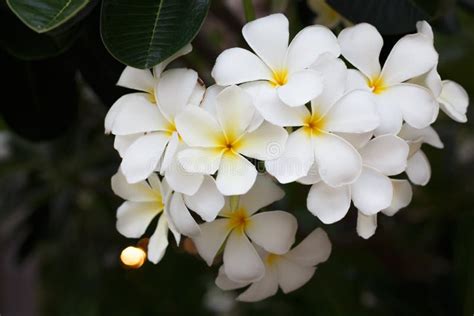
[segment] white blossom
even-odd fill
[[[379,62],[379,57],[383,44],[382,37],[372,24],[362,23],[342,30],[338,37],[342,54],[347,60],[359,70],[350,70],[348,82],[351,86],[372,91],[376,101],[378,110],[381,120],[379,127],[375,130],[375,135],[396,134],[400,131],[403,120],[412,126],[418,128],[425,128],[435,121],[438,108],[437,101],[429,90],[416,84],[408,83],[406,81],[428,72],[437,64],[438,55],[433,46],[432,39],[420,33],[407,35],[401,38],[392,49],[382,68]]]
[[[207,174],[213,174],[217,172],[216,180],[218,189],[225,195],[237,195],[246,193],[252,186],[257,175],[257,171],[254,165],[243,156],[263,160],[274,159],[278,157],[285,145],[288,134],[283,128],[264,122],[255,130],[249,131],[254,115],[255,109],[253,105],[251,96],[241,88],[237,86],[230,86],[218,94],[215,99],[216,112],[215,116],[200,107],[189,107],[176,118],[177,129],[184,141],[191,148],[185,149],[178,154],[178,159],[186,171],[194,173]],[[277,152],[271,149],[277,147]]]
[[[280,286],[284,293],[289,293],[301,287],[311,279],[315,272],[317,264],[324,262],[328,259],[331,252],[331,244],[327,235],[321,228],[317,228],[295,247],[284,254],[275,254],[264,250],[257,246],[258,252],[265,265],[265,273],[263,278],[257,281],[251,282],[237,282],[228,278],[223,267],[219,268],[219,274],[215,281],[217,286],[224,290],[230,290],[242,288],[250,285],[247,289],[238,296],[237,300],[249,302],[253,302],[265,299],[275,294]]]
[[[223,258],[225,274],[231,279],[238,282],[252,282],[263,278],[265,270],[263,262],[250,240],[271,253],[282,254],[286,253],[294,242],[297,225],[296,219],[290,213],[281,211],[272,211],[256,213],[262,208],[282,198],[285,193],[267,176],[259,176],[255,184],[247,194],[240,196],[238,205],[232,205],[230,198],[226,198],[226,204],[219,214],[219,218],[211,222],[200,225],[201,233],[197,236],[193,240],[201,257],[211,266],[220,248],[223,247]]]

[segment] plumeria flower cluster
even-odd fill
[[[190,44],[151,70],[142,70],[126,67],[117,84],[137,91],[123,96],[112,106],[105,119],[105,131],[115,136],[114,146],[122,159],[118,173],[112,177],[112,190],[126,201],[117,209],[117,230],[129,239],[149,236],[146,252],[150,262],[159,263],[168,247],[168,231],[179,245],[182,234],[193,241],[198,253],[208,265],[222,262],[215,285],[225,290],[248,287],[237,298],[243,301],[256,301],[274,295],[280,287],[285,294],[300,287],[312,278],[316,265],[329,259],[332,245],[322,228],[317,228],[296,245],[298,222],[290,210],[266,209],[285,197],[281,185],[293,182],[308,186],[307,209],[326,225],[342,220],[353,205],[358,214],[356,232],[365,239],[375,234],[379,212],[391,217],[412,201],[412,185],[427,185],[431,175],[430,163],[421,148],[424,143],[442,149],[443,144],[432,126],[441,110],[457,122],[465,122],[469,100],[466,91],[456,82],[441,79],[437,71],[438,55],[433,45],[433,31],[425,21],[417,23],[418,33],[403,36],[395,45],[383,65],[378,62],[384,39],[373,26],[363,23],[345,28],[337,36],[325,26],[317,25],[304,28],[290,42],[287,18],[280,13],[248,22],[241,31],[250,49],[230,48],[219,55],[212,70],[214,84],[206,88],[194,70],[185,68],[167,69],[168,63],[192,50]],[[159,218],[154,232],[147,229],[155,218]]]

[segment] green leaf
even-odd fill
[[[73,17],[90,2],[88,0],[7,0],[7,3],[11,10],[30,28],[39,33],[43,33],[51,30],[61,25]]]
[[[353,23],[367,22],[375,26],[382,35],[406,34],[415,31],[416,21],[429,19],[429,14],[413,1],[409,0],[400,0],[396,1],[390,0],[328,0],[328,3],[338,12]]]
[[[133,1],[127,0],[103,0],[101,16],[101,34],[105,45],[111,54],[124,64],[137,68],[151,68],[176,52],[193,39],[199,30],[207,14],[210,4],[210,0],[137,0]]]

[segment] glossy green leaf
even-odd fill
[[[51,30],[61,25],[73,17],[88,4],[90,0],[7,0],[7,3],[11,10],[30,28],[39,33],[43,33]]]
[[[172,55],[193,39],[199,30],[206,16],[210,4],[210,0],[137,0],[133,1],[127,0],[103,0],[101,16],[101,30],[102,38],[106,47],[113,56],[123,63],[136,68],[150,68]]]

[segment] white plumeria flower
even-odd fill
[[[442,80],[437,70],[437,64],[428,73],[414,80],[414,83],[419,83],[431,90],[439,103],[440,107],[444,113],[454,120],[461,123],[467,122],[466,114],[469,103],[469,97],[466,91],[462,86],[455,82],[450,80]],[[423,34],[428,37],[433,41],[434,37],[431,26],[425,21],[419,21],[417,24],[417,28],[418,32]]]
[[[117,220],[116,227],[119,232],[126,237],[131,238],[140,238],[145,232],[150,223],[156,216],[160,216],[158,222],[156,229],[149,240],[147,253],[149,261],[156,264],[163,258],[168,244],[168,230],[172,231],[177,244],[179,244],[180,238],[180,234],[169,217],[169,207],[168,203],[171,192],[170,188],[164,183],[163,186],[156,174],[149,175],[148,182],[144,181],[132,184],[128,183],[120,171],[111,178],[112,189],[116,195],[126,200],[117,210]]]
[[[155,169],[161,171],[175,190],[191,195],[197,191],[202,181],[202,175],[193,175],[187,174],[174,163],[176,151],[181,147],[175,124],[175,117],[186,108],[198,105],[204,93],[204,89],[198,81],[197,73],[190,69],[181,68],[164,71],[154,88],[156,104],[150,102],[146,94],[142,93],[136,93],[125,95],[116,102],[107,115],[106,121],[111,121],[110,127],[111,131],[119,141],[123,159],[121,165],[121,169],[129,183],[134,183],[145,180]]]
[[[187,45],[161,63],[155,66],[151,71],[147,69],[139,69],[127,66],[122,73],[116,85],[143,92],[148,102],[152,104],[156,104],[156,93],[155,89],[164,69],[174,60],[192,51],[192,47],[189,43]],[[115,103],[110,109],[105,119],[104,126],[105,124],[105,132],[110,133],[114,124],[116,114],[120,111],[123,104],[136,102],[136,96],[133,94],[128,94],[123,96],[118,100]]]
[[[444,146],[435,130],[431,126],[423,129],[416,129],[406,124],[404,124],[399,134],[399,136],[407,141],[410,146],[410,150],[407,167],[405,171],[412,183],[423,186],[427,184],[431,177],[431,167],[428,159],[424,152],[421,149],[422,144],[426,143],[436,148],[442,149]]]
[[[325,88],[320,96],[311,101],[311,112],[305,106],[291,108],[294,125],[302,127],[290,134],[284,152],[280,158],[266,162],[265,166],[268,172],[276,177],[280,183],[289,183],[307,175],[311,166],[316,162],[322,179],[328,184],[335,187],[354,182],[361,172],[361,159],[359,154],[353,146],[334,132],[356,133],[363,133],[371,131],[378,126],[379,118],[377,114],[375,104],[371,93],[363,90],[355,90],[344,94],[346,74],[347,70],[343,62],[339,59],[332,57],[315,66],[323,75]]]
[[[351,200],[361,213],[367,216],[372,216],[380,211],[390,207],[394,198],[394,183],[401,180],[390,180],[389,176],[397,175],[403,172],[407,165],[407,159],[409,151],[409,147],[407,143],[399,137],[392,135],[384,135],[375,138],[369,141],[358,149],[362,159],[362,172],[355,182],[349,185],[344,185],[336,188],[329,186],[322,181],[318,181],[312,185],[307,198],[307,206],[311,213],[318,217],[323,223],[328,224],[334,223],[342,219],[347,213],[350,207]]]
[[[395,215],[399,210],[408,206],[411,202],[413,194],[412,187],[408,180],[399,179],[391,179],[392,184],[393,188],[393,196],[392,201],[389,207],[381,211],[384,215],[391,216]],[[374,235],[377,228],[377,219],[378,213],[373,215],[366,215],[359,211],[357,217],[357,228],[356,228],[358,235],[365,239],[367,239]]]
[[[364,88],[371,91],[375,97],[381,121],[379,126],[375,131],[375,135],[392,134],[397,134],[400,130],[403,120],[412,126],[418,128],[425,128],[435,120],[438,109],[437,103],[428,89],[411,83],[405,82],[427,72],[435,66],[439,57],[430,38],[420,33],[407,35],[400,39],[393,48],[384,64],[382,70],[379,61],[379,57],[383,44],[383,39],[375,27],[365,22],[342,30],[338,37],[342,54],[346,59],[361,71],[351,70],[349,74],[349,84],[355,87]]]
[[[257,171],[254,165],[242,156],[263,160],[274,159],[278,157],[285,145],[288,135],[285,129],[266,122],[262,123],[256,130],[249,131],[254,116],[255,108],[252,103],[252,99],[248,93],[238,86],[230,86],[218,94],[215,99],[216,117],[202,108],[196,107],[187,107],[176,119],[177,130],[187,145],[192,147],[179,152],[178,159],[186,171],[194,173],[207,174],[213,174],[218,171],[216,180],[218,189],[225,195],[237,195],[246,193],[253,185],[257,175]]]
[[[280,287],[285,294],[293,291],[301,287],[311,279],[315,272],[317,264],[324,262],[329,258],[331,251],[331,243],[326,233],[321,228],[317,228],[310,234],[297,246],[285,254],[280,255],[271,253],[259,248],[259,253],[265,264],[265,274],[263,278],[257,281],[251,282],[237,282],[233,281],[226,276],[224,267],[219,268],[219,274],[215,282],[217,286],[223,290],[232,290],[241,288],[250,285],[247,289],[238,296],[237,300],[248,302],[256,302],[275,295]]]
[[[309,68],[323,53],[330,53],[336,57],[340,55],[340,50],[335,36],[330,30],[322,26],[309,26],[298,33],[288,46],[289,37],[288,20],[283,14],[273,14],[248,23],[242,28],[242,33],[246,41],[256,54],[241,48],[230,48],[220,54],[212,71],[212,76],[218,85],[226,86],[248,82],[253,82],[260,88],[256,100],[256,105],[261,115],[267,120],[275,124],[280,125],[278,121],[273,121],[266,116],[269,110],[280,112],[283,117],[288,106],[299,106],[303,105],[320,94],[323,88],[320,74]]]
[[[120,171],[111,178],[113,192],[127,201],[122,204],[117,211],[117,230],[127,238],[138,238],[143,235],[153,218],[160,215],[156,232],[151,236],[148,251],[149,260],[155,263],[160,261],[168,244],[167,234],[168,228],[173,232],[177,244],[179,244],[181,234],[188,236],[197,236],[200,231],[198,225],[190,213],[190,209],[197,213],[205,222],[213,221],[224,205],[224,198],[217,189],[213,177],[205,176],[203,182],[196,194],[188,195],[173,191],[164,180],[162,184],[155,172],[145,181],[133,184],[128,183]]]
[[[219,218],[211,222],[200,225],[201,233],[196,237],[192,237],[200,256],[211,266],[218,251],[223,247],[223,258],[225,274],[231,279],[238,282],[252,282],[261,279],[265,272],[264,264],[249,239],[269,252],[277,254],[285,254],[294,242],[297,225],[296,219],[292,214],[282,211],[271,211],[255,214],[258,210],[284,197],[284,192],[267,176],[259,176],[251,190],[247,194],[240,196],[238,205],[232,206],[230,198],[226,198],[226,204],[221,212]]]

